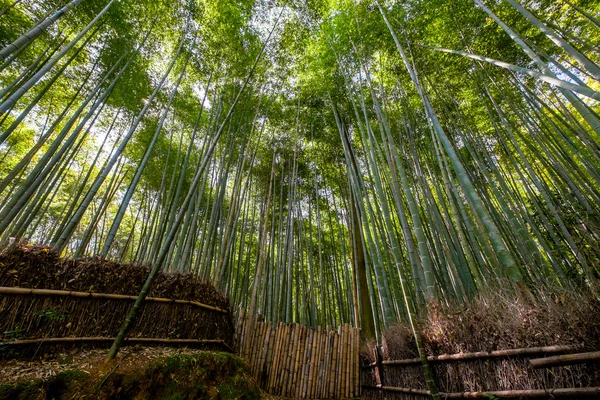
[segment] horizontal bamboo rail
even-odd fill
[[[440,393],[440,396],[445,399],[482,398],[541,398],[545,399],[558,398],[579,398],[583,397],[598,398],[600,395],[600,387],[590,387],[588,388],[565,388],[549,389],[513,390],[499,391],[477,392],[449,393]],[[367,389],[378,390],[408,394],[428,396],[431,394],[428,390],[401,388],[382,386],[363,386]]]
[[[51,338],[29,339],[0,342],[0,346],[11,345],[46,344],[67,343],[96,342],[111,342],[116,339],[113,337],[65,337],[61,338]],[[149,338],[125,338],[125,343],[149,343],[172,344],[215,344],[220,345],[227,349],[228,351],[233,352],[230,346],[222,340],[182,339]]]
[[[552,346],[512,349],[483,352],[448,354],[436,356],[429,356],[427,361],[434,362],[440,362],[461,361],[483,359],[518,356],[528,356],[544,354],[563,353],[582,349],[584,345],[568,345],[564,346]],[[418,357],[413,359],[393,360],[383,360],[382,365],[412,365],[422,363]],[[368,368],[374,367],[378,364],[375,362],[363,367]]]
[[[114,294],[83,292],[45,289],[35,289],[11,287],[0,287],[0,294],[21,295],[37,295],[44,296],[88,298],[118,300],[136,300],[137,296]],[[172,299],[153,297],[146,297],[145,301],[165,303],[187,304],[217,312],[226,313],[229,312],[220,308],[208,305],[195,301]]]
[[[536,359],[529,360],[531,364],[534,368],[546,368],[560,366],[579,364],[586,363],[600,363],[600,351],[595,351],[597,352],[592,352],[573,354],[562,355]]]
[[[253,376],[262,389],[272,395],[302,399],[328,398],[333,399],[360,397],[359,370],[359,357],[360,331],[346,324],[335,331],[320,327],[313,329],[304,325],[267,322],[262,321],[258,318],[246,317],[242,313],[237,322],[235,352],[247,360]]]

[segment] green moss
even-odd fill
[[[243,378],[239,376],[234,376],[229,378],[222,384],[217,387],[219,393],[221,398],[226,399],[254,400],[260,398],[260,392],[254,383],[246,378]]]
[[[231,354],[223,353],[205,352],[191,355],[175,355],[161,359],[139,369],[123,371],[115,370],[90,382],[87,374],[80,370],[72,370],[64,371],[51,378],[44,380],[30,381],[13,385],[0,386],[0,400],[66,399],[84,396],[96,399],[124,399],[144,398],[164,400],[212,399],[218,397],[225,399],[241,399],[250,400],[259,399],[260,395],[258,388],[251,378],[245,363]]]
[[[68,390],[70,384],[76,381],[86,380],[89,376],[81,370],[67,370],[59,373],[47,379],[39,379],[20,382],[13,384],[9,384],[0,386],[0,400],[21,400],[44,399],[60,399],[63,394]]]
[[[13,400],[28,400],[35,399],[41,385],[41,381],[38,380],[34,381],[21,382],[16,384],[9,384],[0,386],[0,400],[6,400],[10,399]]]

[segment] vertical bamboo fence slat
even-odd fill
[[[242,311],[236,324],[237,329],[236,334],[235,349],[238,354],[247,360],[254,378],[263,389],[273,395],[304,399],[329,398],[354,398],[360,396],[359,352],[360,338],[360,331],[345,324],[336,330],[320,327],[313,329],[304,325],[266,322],[262,321],[260,317],[249,317]]]

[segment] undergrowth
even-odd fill
[[[140,366],[123,370],[117,367],[105,368],[103,373],[94,376],[77,369],[64,371],[48,379],[33,380],[0,386],[0,400],[35,400],[39,399],[76,400],[92,399],[105,400],[153,399],[160,400],[216,399],[237,399],[252,400],[261,398],[259,389],[249,375],[246,364],[239,358],[228,353],[204,352],[197,354],[181,354],[163,358],[153,362],[146,366]]]

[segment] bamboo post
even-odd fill
[[[294,352],[294,344],[296,340],[299,329],[298,328],[298,324],[291,324],[291,334],[289,338],[289,344],[286,348],[286,355],[285,374],[285,378],[282,385],[282,396],[287,396],[287,386],[291,378],[291,372],[292,360]]]
[[[328,329],[324,331],[323,336],[324,345],[323,346],[324,352],[323,363],[320,369],[321,371],[321,379],[320,392],[322,398],[326,398],[327,396],[328,369],[328,366],[330,362],[331,348],[329,338],[330,330]]]
[[[313,381],[312,396],[315,400],[319,398],[318,392],[319,386],[319,368],[321,364],[321,357],[322,353],[321,348],[321,341],[323,337],[323,327],[319,327],[319,332],[317,336],[317,348],[315,360],[315,367],[313,371]]]
[[[309,332],[305,346],[306,346],[306,357],[305,355],[306,364],[304,370],[302,393],[301,398],[306,399],[307,397],[308,386],[310,367],[310,363],[312,355],[312,345],[314,334],[314,329],[311,329]]]
[[[342,357],[341,380],[341,385],[340,396],[347,397],[346,391],[347,387],[346,388],[347,380],[346,382],[347,362],[348,357],[347,352],[348,348],[347,343],[346,325],[342,325]]]
[[[294,374],[292,390],[290,392],[291,396],[297,397],[298,390],[300,386],[301,374],[301,368],[303,364],[303,360],[302,357],[304,353],[304,345],[305,337],[307,332],[307,328],[305,325],[301,325],[301,329],[300,336],[297,346],[296,360],[294,370]]]
[[[257,377],[256,381],[260,384],[262,382],[264,374],[264,367],[270,343],[271,335],[271,322],[267,322],[265,329],[265,332],[263,341],[262,346],[259,350],[261,354],[258,362],[257,369]]]
[[[263,386],[265,388],[268,383],[268,379],[270,376],[270,371],[272,363],[276,336],[276,329],[275,324],[272,324],[270,328],[269,339],[269,344],[265,358],[265,363],[263,369],[264,369]]]
[[[328,398],[335,398],[335,386],[337,378],[336,372],[338,355],[338,340],[336,332],[332,331],[333,346],[332,349],[332,364],[330,370],[331,381],[329,383],[329,387]]]
[[[320,381],[319,378],[319,373],[320,367],[322,360],[323,348],[322,350],[324,328],[320,327],[317,344],[317,356],[315,362],[316,362],[315,366],[314,375],[313,398],[319,398],[319,394],[320,394],[318,390]]]
[[[281,360],[278,369],[278,376],[276,380],[276,393],[281,396],[282,393],[282,385],[285,378],[285,371],[287,358],[287,354],[286,349],[290,346],[289,342],[289,338],[291,333],[292,326],[284,323],[283,327],[284,331],[284,335],[282,343],[282,347],[280,351],[280,356]]]
[[[255,346],[258,339],[257,336],[260,331],[260,327],[261,323],[255,319],[253,320],[251,331],[248,332],[248,346],[247,350],[248,352],[247,357],[248,363],[252,371],[253,367],[255,353]]]
[[[318,327],[314,332],[311,344],[311,355],[309,373],[309,382],[307,390],[307,398],[311,399],[313,398],[314,376],[314,371],[316,367],[317,351],[317,345],[319,334],[320,327]]]
[[[244,324],[244,331],[243,346],[241,350],[241,354],[242,358],[248,360],[248,353],[249,353],[248,349],[249,343],[251,340],[252,333],[250,331],[252,326],[251,321],[253,318],[252,316],[248,316]]]
[[[257,351],[258,347],[259,349],[264,323],[261,321],[255,321],[253,332],[251,332],[252,341],[251,342],[250,353],[248,356],[249,363],[252,374],[256,381],[256,371]]]
[[[349,365],[349,397],[355,397],[354,390],[354,368],[355,364],[356,354],[355,339],[354,341],[355,335],[354,328],[350,326],[349,329],[349,344],[351,351],[351,355]]]
[[[276,339],[275,348],[273,356],[273,361],[271,365],[270,373],[268,382],[267,389],[270,393],[274,393],[274,385],[276,377],[278,373],[279,354],[281,346],[282,338],[282,324],[283,323],[279,322],[276,331]]]
[[[296,395],[297,398],[303,398],[305,379],[305,375],[307,363],[307,354],[308,346],[307,344],[309,340],[311,331],[308,327],[305,336],[302,346],[303,346],[302,356],[301,369],[299,373],[299,384],[298,391]]]
[[[292,378],[293,370],[292,372],[293,361],[294,363],[295,346],[297,339],[299,331],[299,324],[292,324],[292,334],[290,338],[290,345],[286,349],[286,367],[285,369],[286,373],[284,381],[283,379],[282,392],[282,396],[287,396],[288,392],[288,387],[290,382]]]
[[[270,354],[269,358],[269,362],[267,366],[267,375],[265,387],[267,391],[270,391],[270,386],[272,377],[274,374],[274,369],[275,355],[277,351],[278,345],[278,323],[273,326],[274,335],[272,352]]]
[[[317,329],[314,333],[312,340],[311,347],[311,356],[309,372],[309,376],[307,392],[307,398],[313,398],[314,371],[315,367],[315,362],[317,355],[317,342],[318,340],[320,327],[317,327]]]
[[[319,358],[318,367],[316,371],[316,379],[317,383],[316,390],[316,395],[315,393],[316,398],[322,398],[323,371],[322,367],[324,363],[325,354],[325,341],[326,329],[323,329],[320,336],[319,341]]]
[[[351,342],[350,337],[350,327],[348,323],[345,324],[346,338],[346,369],[345,376],[346,374],[345,396],[346,398],[350,397],[350,366],[352,350]]]
[[[357,355],[355,359],[356,364],[355,369],[355,391],[356,397],[361,397],[361,391],[360,382],[361,378],[360,373],[360,349],[361,345],[360,334],[360,329],[355,327],[355,335],[356,333],[355,342],[356,349],[357,351]]]
[[[385,386],[383,363],[382,357],[379,350],[379,347],[376,345],[373,350],[374,354],[377,371],[376,376],[376,382],[378,385]]]
[[[340,391],[341,381],[340,377],[341,375],[342,353],[342,338],[341,334],[342,332],[341,327],[338,327],[338,359],[336,369],[336,382],[335,389],[334,398],[339,398],[340,396]]]
[[[328,358],[331,352],[329,345],[329,340],[328,340],[330,329],[324,330],[322,339],[323,343],[323,352],[322,363],[320,367],[320,375],[321,379],[320,388],[320,392],[321,398],[327,397],[327,367],[329,363]]]
[[[265,347],[268,343],[267,339],[268,329],[268,323],[263,321],[262,326],[260,339],[257,343],[257,346],[255,346],[256,356],[255,366],[256,372],[256,380],[258,381],[259,376],[261,370],[260,367],[262,360],[262,356],[264,352]]]
[[[354,336],[354,328],[350,327],[349,330],[349,337],[350,357],[348,365],[349,365],[348,383],[349,391],[349,398],[355,398],[354,387],[354,361],[355,357]]]
[[[298,343],[301,330],[301,325],[297,324],[294,324],[294,333],[292,341],[292,346],[288,350],[289,355],[288,370],[287,380],[284,385],[283,395],[286,396],[290,393],[290,389],[293,384],[294,370],[296,360],[297,348]]]
[[[242,309],[238,317],[236,324],[235,337],[235,341],[234,345],[235,353],[239,355],[240,353],[240,343],[243,333],[243,328],[245,312],[245,309]]]
[[[294,378],[293,380],[294,384],[291,393],[294,397],[298,397],[301,386],[302,372],[302,367],[304,364],[304,359],[303,359],[305,347],[305,340],[307,332],[307,328],[306,325],[302,325],[300,337],[299,341],[297,345],[297,355],[296,362],[294,370]]]

